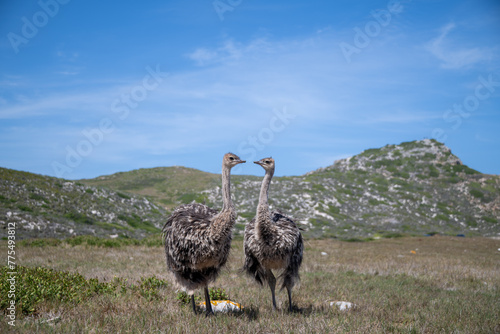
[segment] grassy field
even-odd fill
[[[76,302],[60,302],[52,300],[40,303],[32,315],[18,315],[15,330],[20,333],[50,332],[71,333],[336,333],[500,333],[500,240],[481,238],[435,237],[385,239],[367,242],[344,242],[328,239],[307,241],[301,271],[301,285],[293,290],[295,312],[289,314],[285,290],[277,294],[279,311],[272,311],[269,288],[261,289],[240,272],[243,261],[242,240],[233,241],[230,261],[214,286],[224,289],[231,299],[245,307],[241,313],[221,314],[208,318],[202,314],[194,315],[189,306],[178,301],[176,288],[168,281],[162,248],[157,246],[140,246],[103,247],[60,243],[54,246],[39,247],[23,245],[17,246],[18,264],[27,267],[41,267],[81,274],[87,279],[96,278],[102,283],[120,282],[120,293],[95,293]],[[330,306],[329,301],[347,301],[357,306],[347,312]],[[154,281],[169,282],[146,288],[140,288],[143,281],[154,276]],[[6,333],[12,329],[4,318],[0,325],[0,333]],[[2,250],[6,251],[6,242],[2,241]]]

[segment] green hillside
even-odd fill
[[[16,223],[16,238],[37,237],[65,237],[76,235],[87,234],[101,236],[122,236],[141,237],[160,231],[165,215],[165,209],[151,202],[144,197],[86,185],[76,182],[24,172],[0,168],[0,211],[1,223],[5,224],[2,228],[7,229],[7,223]]]
[[[215,187],[220,183],[220,175],[203,172],[195,169],[176,166],[174,167],[162,167],[147,169],[140,169],[127,172],[121,172],[92,179],[79,180],[79,182],[92,186],[109,188],[114,190],[146,196],[165,208],[170,209],[181,203],[189,203],[194,200],[198,202],[202,202],[208,199],[201,193],[203,190]]]

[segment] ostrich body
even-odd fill
[[[276,279],[272,270],[282,270],[281,277],[283,281],[281,289],[286,288],[288,293],[289,305],[289,310],[292,311],[292,301],[291,292],[293,287],[299,280],[299,268],[301,264],[303,255],[303,241],[300,231],[292,219],[279,212],[269,210],[268,197],[269,186],[274,172],[275,165],[273,158],[266,158],[255,162],[263,167],[266,171],[261,187],[256,216],[245,228],[244,244],[245,260],[244,269],[248,275],[252,277],[262,286],[266,281],[271,289],[273,308],[276,309],[275,291]]]
[[[213,314],[208,289],[208,284],[216,279],[221,269],[225,264],[229,254],[232,237],[232,231],[236,218],[236,213],[230,196],[230,172],[232,167],[245,162],[232,153],[228,153],[223,157],[222,170],[222,183],[223,207],[220,212],[201,204],[195,203],[179,206],[172,213],[163,227],[163,234],[167,266],[175,281],[177,283],[191,294],[192,309],[196,313],[193,291],[199,288],[204,288],[207,315]]]

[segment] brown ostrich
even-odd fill
[[[283,279],[282,288],[287,288],[289,303],[289,310],[292,311],[292,289],[299,280],[299,270],[303,256],[303,240],[300,231],[292,219],[277,211],[270,211],[268,201],[268,191],[275,168],[275,161],[271,158],[267,158],[254,162],[264,168],[266,172],[261,187],[256,216],[245,228],[244,245],[245,258],[244,271],[262,285],[266,282],[271,289],[273,308],[276,309],[275,291],[276,279],[272,270],[278,270],[282,272],[279,278]]]
[[[200,287],[204,289],[207,316],[213,314],[208,288],[208,284],[216,279],[221,269],[225,264],[229,254],[232,237],[232,230],[237,216],[231,199],[230,188],[230,171],[234,166],[245,162],[236,155],[229,152],[223,156],[222,169],[222,184],[223,206],[220,212],[201,204],[194,203],[180,206],[175,209],[168,219],[163,228],[163,235],[167,266],[175,281],[191,295],[191,301],[194,313],[196,314],[196,310],[193,292]]]

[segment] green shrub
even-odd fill
[[[445,214],[449,214],[452,212],[448,209],[448,205],[446,203],[438,202],[436,206]]]
[[[408,179],[410,176],[410,174],[406,172],[397,170],[393,174],[394,177],[399,177],[404,179]]]
[[[52,238],[27,239],[20,241],[20,245],[31,247],[59,246],[63,243],[72,246],[77,246],[82,245],[86,246],[116,248],[130,245],[137,246],[158,247],[163,246],[163,240],[160,234],[156,234],[140,240],[138,239],[123,237],[112,239],[86,235],[75,236],[61,240]]]
[[[149,301],[160,298],[158,289],[163,288],[167,286],[167,282],[163,280],[159,279],[155,276],[140,279],[140,284],[135,288],[141,296]]]
[[[312,190],[316,192],[321,191],[319,192],[324,191],[327,189],[322,185],[320,184],[312,184]]]
[[[185,305],[190,303],[191,301],[191,296],[186,293],[188,292],[183,291],[179,291],[176,296],[176,298],[180,303]]]
[[[185,193],[178,197],[178,199],[181,203],[186,204],[188,204],[194,201],[194,202],[199,203],[207,203],[208,199],[208,195],[204,194],[194,193]]]
[[[384,231],[379,231],[373,235],[374,239],[375,237],[382,238],[386,238],[390,239],[395,238],[400,238],[406,236],[403,234],[398,232]]]
[[[120,197],[126,199],[131,199],[131,197],[125,194],[119,192],[115,193]]]
[[[435,166],[431,165],[429,167],[429,176],[432,177],[439,177],[439,171]]]
[[[328,212],[326,212],[332,215],[335,215],[340,214],[340,208],[336,206],[332,205],[328,205]]]
[[[19,204],[18,206],[17,204],[17,208],[22,211],[29,212],[33,212],[33,209],[28,206],[27,206],[23,204]]]
[[[481,173],[465,165],[453,165],[451,169],[455,172],[462,172],[468,175],[480,174]]]
[[[30,199],[37,200],[41,200],[45,202],[47,200],[44,197],[38,194],[33,193],[31,194],[30,195]]]
[[[442,214],[437,214],[435,218],[438,220],[447,221],[451,220],[450,219],[449,216]]]
[[[375,206],[380,204],[384,204],[387,205],[387,202],[383,201],[380,201],[376,199],[372,198],[371,197],[368,201],[370,205]]]
[[[483,216],[482,219],[487,222],[493,224],[499,223],[498,222],[498,220],[496,218],[485,216]]]
[[[52,238],[44,238],[38,239],[28,239],[22,240],[18,243],[23,246],[39,247],[52,246],[57,246],[61,245],[62,241],[58,239]]]
[[[341,239],[342,241],[349,242],[363,242],[371,241],[375,240],[371,237],[361,238],[356,237],[353,237],[349,238]]]
[[[480,190],[476,189],[472,189],[469,191],[472,196],[476,198],[480,199],[484,198],[484,193]]]
[[[128,223],[133,228],[145,230],[149,232],[158,232],[159,230],[158,228],[154,226],[151,222],[146,221],[142,221],[141,217],[134,213],[130,214],[132,215],[119,214],[118,217],[119,219],[124,221]]]
[[[54,303],[66,303],[77,304],[97,294],[108,293],[113,293],[115,289],[112,284],[101,283],[96,279],[87,279],[80,274],[61,271],[40,267],[28,268],[30,267],[17,266],[15,278],[16,285],[15,301],[16,311],[27,315],[36,313],[40,305],[47,302]],[[0,268],[0,290],[2,296],[7,296],[10,288],[7,279],[11,278],[7,265]],[[6,310],[10,301],[8,298],[2,298],[0,302],[0,309],[4,311]]]
[[[94,219],[83,214],[78,212],[73,212],[68,212],[63,216],[75,222],[80,223],[91,225],[95,224],[94,223]]]
[[[209,289],[209,293],[211,300],[226,300],[230,299],[229,296],[224,289],[220,288],[215,288],[215,287]]]
[[[472,219],[468,219],[467,218],[466,223],[469,227],[476,228],[478,225],[476,221]]]
[[[425,153],[423,157],[424,159],[429,160],[434,160],[436,159],[436,155],[432,153],[428,153],[430,152],[426,153]]]
[[[154,276],[140,279],[140,284],[127,287],[125,279],[115,277],[110,283],[100,282],[96,279],[87,279],[80,274],[40,267],[28,268],[30,267],[16,266],[15,285],[16,289],[15,296],[16,313],[20,312],[25,315],[36,314],[41,305],[45,303],[57,304],[62,303],[68,303],[73,305],[80,303],[96,295],[101,295],[105,294],[114,295],[127,293],[128,290],[132,293],[137,293],[142,297],[148,300],[159,299],[159,289],[163,288],[167,286],[167,282]],[[10,270],[6,265],[0,268],[0,295],[5,296],[9,295],[10,282],[6,280],[11,278]],[[3,297],[0,301],[0,310],[5,312],[10,303],[10,299]]]

